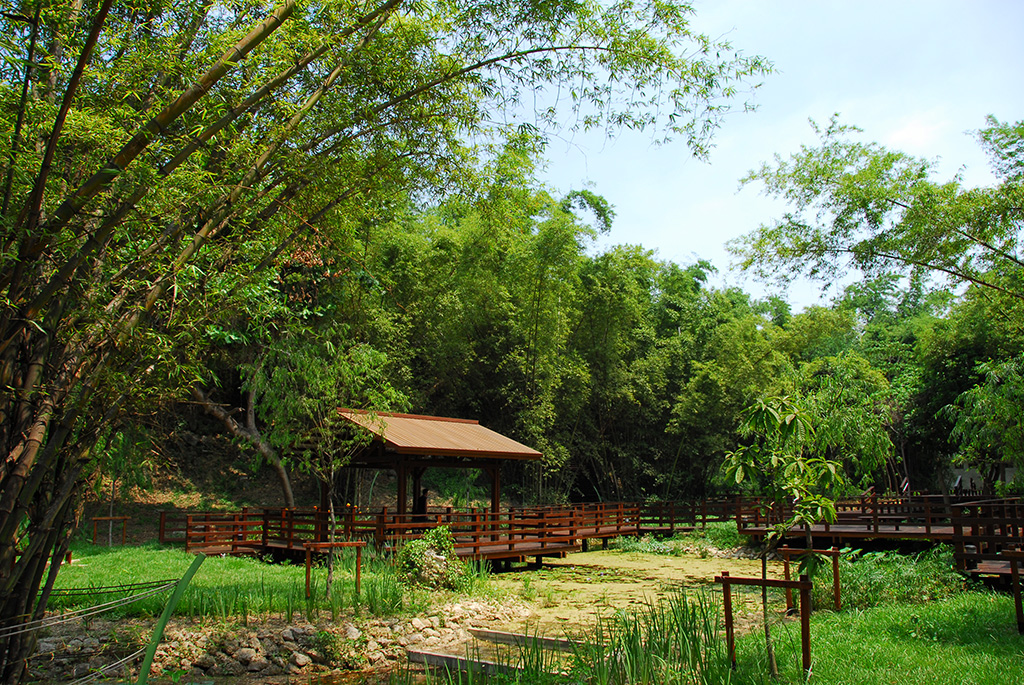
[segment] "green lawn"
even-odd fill
[[[836,613],[820,612],[812,618],[812,642],[813,682],[841,685],[865,684],[922,685],[1007,685],[1024,684],[1024,636],[1017,633],[1012,597],[971,590],[942,600],[912,605],[896,605]],[[777,649],[784,682],[801,682],[799,622],[791,622],[773,630],[779,642]],[[762,673],[764,666],[764,647],[762,633],[743,636],[738,645],[739,682],[770,682]]]

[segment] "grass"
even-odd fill
[[[952,569],[952,550],[946,546],[938,546],[930,550],[914,555],[904,555],[893,552],[878,552],[864,553],[859,550],[847,550],[840,559],[839,565],[842,606],[862,609],[899,603],[904,604],[917,604],[951,596],[964,590],[967,586],[964,578]],[[815,577],[813,599],[816,607],[830,607],[832,603],[832,564],[825,562]]]
[[[346,611],[386,616],[415,609],[426,601],[401,583],[390,561],[366,550],[363,555],[361,593],[355,593],[355,553],[347,550],[336,563],[331,597],[326,594],[326,568],[314,568],[310,598],[306,598],[304,565],[270,564],[258,559],[239,557],[211,557],[206,560],[188,588],[177,609],[177,615],[240,619],[244,623],[251,618],[280,615],[291,621],[297,616],[313,621],[324,614],[334,618]],[[60,570],[50,610],[68,610],[95,605],[125,596],[127,592],[107,592],[101,588],[166,580],[177,580],[194,558],[180,550],[153,544],[136,547],[108,548],[82,544],[73,548],[74,564]],[[113,611],[111,617],[154,616],[160,613],[168,595],[161,593]]]
[[[981,591],[967,591],[944,599],[916,605],[896,605],[834,613],[826,612],[815,614],[812,620],[812,682],[840,685],[878,685],[896,683],[903,685],[961,684],[966,685],[1024,685],[1024,637],[1017,633],[1011,598]],[[788,622],[774,630],[782,683],[801,683],[799,622]],[[749,634],[739,640],[737,683],[771,683],[767,674],[763,637],[759,634]]]
[[[748,542],[747,538],[738,532],[734,522],[712,522],[691,532],[681,533],[669,538],[657,538],[649,534],[641,537],[628,537],[618,538],[615,542],[615,549],[620,551],[675,556],[694,553],[705,558],[711,555],[711,548],[726,550],[744,546]]]

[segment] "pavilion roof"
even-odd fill
[[[361,410],[339,408],[339,414],[347,420],[368,430],[383,443],[385,451],[405,455],[448,457],[460,457],[474,459],[538,460],[542,457],[541,453],[518,442],[485,427],[473,420],[418,415],[376,412],[372,413]]]

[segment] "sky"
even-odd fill
[[[1024,0],[846,0],[695,0],[694,30],[727,40],[747,55],[760,54],[774,63],[775,71],[754,94],[755,113],[732,112],[716,135],[708,163],[693,159],[682,141],[654,147],[650,133],[625,132],[610,141],[595,133],[554,140],[547,149],[548,164],[540,179],[559,193],[588,186],[615,206],[616,220],[609,234],[600,238],[595,250],[626,242],[655,250],[659,258],[686,264],[707,258],[720,270],[714,285],[738,285],[759,298],[776,291],[729,267],[733,260],[724,244],[782,215],[786,205],[763,196],[754,184],[739,190],[739,179],[778,153],[784,157],[816,141],[808,119],[824,124],[837,112],[842,122],[865,129],[860,139],[938,161],[937,178],[947,180],[959,172],[967,185],[982,186],[996,182],[974,134],[991,114],[1004,121],[1024,120]],[[784,293],[796,312],[810,304],[828,303],[835,292],[822,292],[819,285],[803,281]]]

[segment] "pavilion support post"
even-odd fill
[[[407,491],[407,478],[408,474],[406,465],[403,461],[399,461],[396,465],[397,483],[397,514],[401,516],[407,513],[408,496]]]
[[[500,510],[501,488],[501,470],[500,466],[490,466],[489,470],[491,478],[491,510],[493,514],[498,514]]]
[[[422,477],[426,471],[426,467],[415,467],[411,469],[412,479],[412,497],[414,502],[418,502],[418,499],[422,490]],[[413,510],[415,514],[416,512],[415,506]]]

